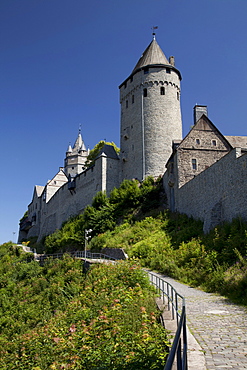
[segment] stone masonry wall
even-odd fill
[[[171,154],[172,140],[182,138],[182,129],[180,105],[180,82],[178,74],[172,68],[168,74],[165,68],[150,68],[146,75],[142,69],[127,80],[126,84],[121,86],[120,92],[121,114],[121,136],[120,141],[122,165],[122,179],[127,178],[137,178],[141,180],[149,175],[158,176],[164,173],[165,168],[165,164]],[[164,88],[164,95],[161,95],[161,87]],[[144,89],[147,89],[147,96],[144,96]]]
[[[240,216],[247,221],[247,184],[246,180],[247,172],[247,154],[241,155],[241,148],[236,148],[222,158],[192,180],[187,183],[179,189],[174,189],[175,203],[175,210],[197,219],[204,221],[204,231],[207,232],[222,221],[230,221],[234,218]],[[168,191],[168,186],[166,190]]]
[[[118,166],[119,161],[114,159],[107,158],[103,155],[97,159],[94,166],[79,174],[76,178],[76,187],[70,191],[67,183],[60,188],[49,201],[48,203],[43,202],[42,209],[39,240],[44,236],[52,233],[61,227],[63,222],[67,220],[72,216],[82,213],[85,207],[91,203],[93,198],[98,191],[105,190],[108,192],[114,188],[119,186],[118,173],[119,175]]]

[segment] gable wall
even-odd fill
[[[198,149],[188,150],[179,148],[176,154],[177,159],[178,173],[178,186],[181,187],[186,183],[216,162],[221,158],[228,153],[227,151],[213,150],[204,150]],[[192,159],[196,159],[197,168],[195,169],[192,168]]]
[[[192,129],[179,146],[175,155],[177,157],[178,175],[178,187],[182,186],[203,171],[209,167],[230,151],[231,147],[224,138],[205,117],[202,117]],[[196,168],[193,168],[192,163],[192,158],[196,163]]]

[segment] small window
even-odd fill
[[[180,100],[180,96],[178,91],[177,93],[177,98],[178,102]]]
[[[143,96],[146,97],[147,97],[147,89],[145,87],[143,90]]]
[[[196,144],[200,145],[198,144],[200,144],[200,139],[196,139]]]
[[[165,87],[161,86],[163,87],[160,87],[160,93],[161,95],[165,95]]]
[[[216,140],[212,140],[212,145],[215,146],[216,146],[217,143]]]
[[[150,68],[146,67],[144,69],[144,74],[148,74],[149,73],[149,69]]]
[[[132,95],[132,104],[134,104],[134,95]]]
[[[126,100],[126,108],[128,108],[128,100]]]
[[[193,170],[197,170],[197,160],[196,159],[192,159],[192,168]]]
[[[166,73],[170,74],[171,73],[171,69],[170,68],[166,68]]]

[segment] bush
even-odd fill
[[[87,274],[82,276],[80,262],[65,255],[62,260],[47,259],[44,267],[38,267],[35,273],[34,263],[21,265],[19,271],[29,271],[25,278],[23,274],[14,274],[14,269],[8,269],[7,288],[2,290],[0,294],[2,311],[0,318],[1,335],[0,340],[0,368],[8,370],[18,369],[22,370],[47,369],[129,369],[163,369],[167,354],[168,342],[165,329],[158,322],[158,313],[154,299],[154,291],[142,269],[134,263],[123,262],[113,265],[93,265]],[[13,262],[10,255],[5,260],[4,264]]]

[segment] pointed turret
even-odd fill
[[[73,151],[85,151],[87,150],[85,145],[81,134],[79,130],[79,132],[78,136],[73,147]]]
[[[70,143],[67,150],[67,153],[71,153],[72,152],[72,148]]]
[[[64,163],[64,170],[66,175],[69,176],[69,175],[74,176],[80,173],[85,169],[84,165],[87,159],[88,153],[81,134],[81,130],[80,129],[76,140],[74,144],[73,149],[70,144],[66,153],[66,157]]]

